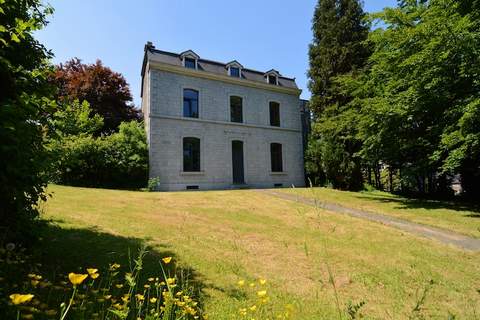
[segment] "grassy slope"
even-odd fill
[[[242,291],[234,285],[241,278],[252,280],[260,276],[268,279],[268,290],[277,309],[293,302],[295,309],[294,319],[333,319],[336,315],[335,301],[327,270],[327,263],[332,269],[342,309],[349,300],[366,302],[363,312],[370,317],[399,319],[409,316],[426,284],[433,279],[435,284],[427,297],[424,313],[430,317],[447,317],[448,312],[471,319],[474,312],[479,313],[480,296],[475,290],[480,288],[480,255],[463,252],[380,225],[352,218],[320,211],[287,201],[278,200],[252,190],[166,193],[149,193],[50,186],[53,197],[47,203],[45,217],[57,221],[61,229],[44,235],[51,251],[46,256],[57,255],[63,261],[88,264],[125,259],[117,256],[137,239],[146,239],[160,255],[173,255],[181,267],[190,270],[194,283],[203,289],[203,302],[211,319],[232,319],[246,302]]]
[[[420,223],[454,231],[460,233],[474,237],[480,238],[480,208],[471,206],[468,207],[457,203],[423,200],[409,199],[383,192],[378,191],[366,192],[351,192],[335,190],[327,188],[298,188],[294,189],[281,189],[282,192],[294,193],[307,197],[314,197],[322,201],[332,202],[344,205],[349,207],[362,209],[374,212],[393,216]]]

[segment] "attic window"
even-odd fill
[[[237,67],[233,67],[233,66],[229,68],[230,72],[230,76],[239,78],[240,76],[240,69]]]
[[[272,74],[268,75],[268,83],[270,84],[277,85],[277,76],[276,76]]]
[[[185,57],[184,60],[184,66],[187,68],[196,69],[196,59],[188,57]]]

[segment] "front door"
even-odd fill
[[[233,179],[233,184],[243,184],[245,183],[244,178],[244,170],[243,147],[243,142],[241,141],[236,140],[232,141],[232,157]]]

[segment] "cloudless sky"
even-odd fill
[[[45,29],[38,32],[36,36],[44,45],[54,53],[54,63],[64,62],[74,57],[79,57],[84,63],[93,63],[98,58],[107,66],[124,75],[130,85],[135,104],[140,107],[140,75],[144,46],[147,41],[152,41],[156,48],[168,51],[179,52],[192,49],[203,58],[223,62],[228,62],[235,59],[247,68],[265,71],[274,68],[283,75],[297,78],[297,85],[303,90],[301,98],[309,98],[310,94],[307,88],[308,46],[312,39],[311,20],[317,0],[145,0],[139,1],[117,0],[49,0],[55,11],[49,19],[50,23]],[[378,11],[387,6],[394,6],[397,0],[365,0],[364,9],[369,12]]]

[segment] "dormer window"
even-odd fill
[[[264,74],[264,76],[266,80],[266,82],[272,85],[278,85],[278,79],[280,75],[277,70],[272,69]]]
[[[182,59],[182,63],[185,68],[196,69],[198,69],[198,59],[200,58],[196,53],[191,50],[189,50],[180,54],[180,59]]]
[[[228,71],[228,75],[232,77],[239,78],[241,78],[242,72],[243,71],[241,71],[243,67],[238,61],[234,60],[225,65]]]
[[[196,60],[192,58],[188,58],[186,57],[184,61],[184,66],[187,68],[196,69]]]
[[[230,76],[235,77],[240,77],[240,69],[237,67],[230,67]]]
[[[268,75],[268,83],[271,84],[276,85],[277,83],[277,77],[274,75]]]

